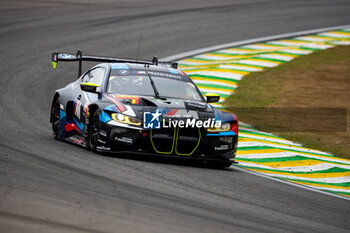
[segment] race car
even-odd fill
[[[218,167],[227,167],[234,163],[237,148],[238,132],[238,119],[234,114],[214,108],[210,103],[219,101],[220,96],[212,93],[207,93],[203,95],[193,81],[183,72],[177,68],[177,62],[160,62],[155,56],[152,61],[83,55],[80,49],[76,54],[71,54],[56,52],[52,53],[52,64],[55,69],[60,61],[71,61],[79,63],[78,78],[66,86],[55,91],[52,103],[50,119],[54,138],[71,142],[96,152],[121,153],[125,154],[132,153],[205,160],[208,164]],[[82,61],[102,62],[82,73]]]

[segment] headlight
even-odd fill
[[[231,128],[231,124],[229,123],[223,123],[222,122],[221,127],[217,127],[209,128],[206,130],[209,132],[226,132],[230,130]]]
[[[133,117],[130,117],[120,113],[115,113],[111,114],[112,119],[116,121],[121,123],[133,125],[140,126],[142,124],[141,120]]]

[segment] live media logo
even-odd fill
[[[219,120],[215,120],[215,118],[209,118],[204,121],[198,119],[190,118],[185,119],[166,118],[166,120],[161,121],[161,116],[163,115],[159,112],[158,108],[157,111],[153,112],[144,112],[144,116],[143,125],[144,129],[160,129],[161,127],[161,122],[163,122],[162,128],[171,128],[171,127],[175,128],[179,127],[180,128],[195,128],[193,127],[200,128],[220,128],[222,124],[223,123]]]
[[[144,112],[143,123],[143,127],[146,129],[160,129],[161,127],[161,123],[160,116],[163,115],[159,112],[158,108],[156,112]]]

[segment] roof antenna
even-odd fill
[[[142,34],[141,32],[138,43],[138,48],[137,52],[136,61],[138,61],[139,54],[140,48],[142,38]]]

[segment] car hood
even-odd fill
[[[110,101],[111,105],[106,110],[118,112],[134,117],[142,118],[144,112],[154,112],[158,110],[164,117],[175,118],[192,118],[197,119],[216,118],[215,116],[217,115],[215,109],[210,105],[205,102],[171,98],[162,99],[149,96],[116,95],[106,95],[105,98]]]

